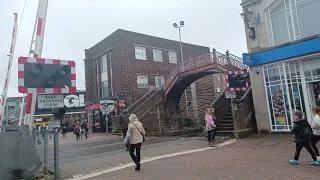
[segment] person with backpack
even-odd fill
[[[297,165],[299,159],[300,153],[303,147],[306,148],[312,157],[312,162],[309,164],[317,166],[320,165],[320,164],[317,160],[316,154],[315,153],[311,146],[311,145],[310,141],[313,135],[312,129],[310,125],[307,120],[303,119],[303,114],[299,111],[298,111],[294,113],[294,119],[295,119],[293,123],[294,123],[292,130],[291,130],[294,134],[294,136],[296,144],[296,150],[295,154],[294,159],[288,161],[292,164]]]

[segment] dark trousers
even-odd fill
[[[141,156],[140,155],[141,147],[141,143],[137,144],[131,144],[130,146],[129,153],[133,161],[136,165],[140,165]],[[134,154],[134,151],[136,151],[136,154]]]
[[[129,129],[122,129],[122,133],[124,138],[126,137],[127,131]],[[126,143],[126,147],[128,151],[129,149],[130,143],[129,145],[130,142],[129,141]]]
[[[299,159],[300,153],[303,147],[307,149],[307,150],[311,155],[313,160],[315,161],[317,160],[316,155],[311,146],[311,145],[310,141],[306,140],[302,141],[300,141],[296,142],[296,150],[295,154],[294,159],[297,160]]]
[[[75,132],[76,137],[77,141],[79,140],[80,136],[80,132]]]
[[[85,129],[84,132],[86,140],[88,137],[88,129]]]
[[[212,130],[208,130],[208,137],[207,135],[208,141],[209,143],[214,141],[215,139],[216,134],[216,130],[214,129]]]
[[[319,151],[316,145],[318,142],[319,140],[320,142],[320,136],[318,135],[314,135],[311,140],[311,145],[316,155],[316,156],[320,156]]]

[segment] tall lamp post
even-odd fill
[[[173,23],[173,27],[178,29],[179,31],[180,48],[181,57],[183,68],[184,70],[184,63],[183,50],[182,46],[181,33],[181,29],[184,25],[184,21],[180,21],[180,22],[179,26],[177,23]],[[186,111],[187,116],[189,116],[188,101],[187,96],[187,92],[185,89],[184,93],[185,97]]]

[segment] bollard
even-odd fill
[[[54,180],[60,180],[60,176],[59,161],[59,148],[58,137],[59,139],[58,132],[58,128],[54,128],[53,130],[54,136]]]

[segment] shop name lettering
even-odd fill
[[[63,99],[59,98],[58,98],[55,96],[44,96],[44,99],[39,100],[39,103],[43,104],[44,107],[58,107],[63,103]]]

